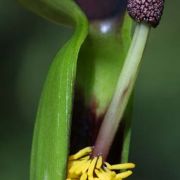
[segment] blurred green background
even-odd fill
[[[19,6],[16,1],[6,0],[0,0],[0,180],[29,180],[29,167],[32,133],[36,110],[38,101],[47,70],[51,60],[57,51],[71,35],[71,30],[64,27],[54,25],[38,17]],[[180,0],[166,0],[166,5],[164,15],[160,25],[157,29],[152,30],[137,83],[136,88],[133,118],[133,129],[130,159],[138,165],[133,176],[128,179],[137,180],[159,180],[180,179],[180,173],[179,169],[180,165],[180,130],[180,56],[180,13],[179,9],[180,5]]]

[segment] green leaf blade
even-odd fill
[[[86,18],[79,13],[76,17],[78,17],[75,22],[77,23],[74,34],[70,40],[66,44],[58,53],[53,61],[51,66],[44,86],[43,91],[40,102],[37,115],[32,148],[31,163],[30,180],[64,180],[66,176],[67,157],[68,153],[70,131],[71,117],[72,105],[74,82],[76,74],[76,68],[78,53],[82,43],[86,37],[88,31],[88,27],[87,23]]]
[[[74,1],[70,0],[18,0],[23,6],[42,17],[51,21],[58,24],[64,24],[74,26],[78,25],[77,24],[77,22],[81,22],[79,20],[80,17],[85,17],[83,13]]]

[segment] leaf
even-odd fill
[[[39,15],[49,20],[58,24],[69,24],[74,26],[77,25],[77,21],[78,22],[80,26],[81,23],[81,19],[83,25],[84,21],[82,18],[85,19],[85,17],[83,13],[82,13],[80,9],[76,4],[76,3],[71,0],[18,0],[22,5]]]
[[[66,171],[66,163],[67,159],[69,138],[70,134],[69,133],[71,114],[72,99],[73,93],[73,88],[76,70],[77,55],[81,44],[85,36],[85,32],[81,33],[82,34],[76,33],[72,38],[57,55],[53,62],[48,75],[43,91],[39,106],[34,133],[32,153],[31,166],[31,180],[40,180],[44,179],[51,180],[64,180]]]
[[[58,23],[67,20],[75,25],[75,31],[72,37],[58,53],[52,63],[44,86],[39,105],[36,121],[33,140],[31,160],[30,180],[64,180],[66,176],[67,154],[68,156],[71,116],[73,93],[74,82],[76,74],[76,67],[79,49],[80,49],[81,45],[86,37],[88,30],[88,24],[84,15],[72,1],[59,1],[51,0],[37,1],[33,0],[21,1],[21,2],[40,15]]]

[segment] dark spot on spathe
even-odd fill
[[[81,8],[84,12],[88,18],[88,19],[92,20],[105,19],[110,18],[114,16],[117,16],[123,13],[126,7],[127,1],[128,0],[75,0],[77,3]]]
[[[73,154],[83,148],[89,146],[93,146],[95,142],[100,126],[104,117],[104,114],[103,114],[99,116],[96,115],[96,109],[97,105],[95,99],[91,104],[87,105],[86,105],[85,101],[84,96],[81,90],[77,89],[76,88],[75,94],[73,107],[71,131],[71,135],[70,148],[71,154]]]
[[[85,102],[84,96],[81,90],[77,89],[76,88],[75,95],[73,109],[72,123],[71,128],[71,133],[70,150],[70,154],[74,154],[75,153],[81,149],[88,146],[94,146],[97,135],[101,125],[103,119],[106,112],[102,113],[99,117],[96,113],[97,104],[95,98],[88,106]],[[120,161],[122,148],[122,144],[124,136],[124,133],[125,123],[129,117],[127,117],[125,112],[125,115],[122,120],[117,132],[108,156],[108,161],[111,163],[119,163]]]

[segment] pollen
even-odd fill
[[[91,147],[86,147],[75,154],[70,156],[68,162],[68,166],[67,179],[65,180],[122,180],[128,177],[132,174],[131,168],[132,170],[135,166],[135,164],[131,163],[125,163],[121,164],[111,165],[108,163],[103,161],[103,159],[101,155],[92,158],[91,155],[93,148]]]

